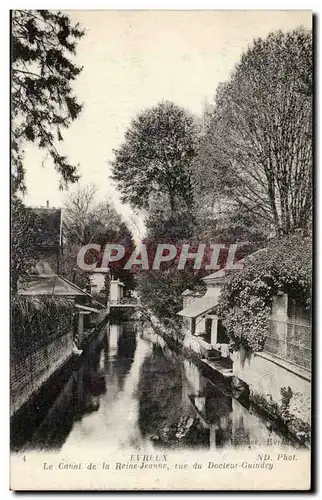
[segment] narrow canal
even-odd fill
[[[101,340],[91,354],[86,357],[67,382],[45,418],[24,444],[23,449],[43,449],[67,452],[78,447],[92,448],[100,446],[110,450],[132,449],[148,451],[158,448],[212,449],[217,448],[247,446],[252,447],[278,443],[290,444],[272,428],[271,424],[248,410],[221,387],[216,386],[206,378],[194,364],[169,349],[161,338],[143,328],[140,322],[124,322],[123,324],[106,326]]]

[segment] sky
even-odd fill
[[[81,11],[67,11],[73,22],[79,22],[87,32],[78,45],[75,63],[84,67],[73,87],[84,108],[80,116],[64,134],[64,142],[59,144],[60,151],[68,156],[71,163],[80,163],[81,184],[95,183],[98,188],[98,201],[107,200],[113,203],[126,220],[131,220],[133,211],[130,207],[121,203],[117,190],[109,178],[111,171],[109,163],[113,158],[113,151],[122,143],[126,129],[138,112],[163,100],[170,100],[188,109],[197,115],[201,115],[206,101],[212,102],[219,83],[227,80],[243,53],[256,37],[264,37],[270,32],[280,29],[287,31],[300,26],[311,27],[311,11]],[[45,153],[34,146],[27,146],[25,159],[27,192],[24,200],[27,205],[45,206],[48,199],[50,206],[62,206],[67,191],[58,191],[59,177]],[[132,227],[138,238],[142,235],[144,225],[140,216],[137,227]]]

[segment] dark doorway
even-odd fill
[[[230,340],[226,332],[226,330],[222,323],[220,319],[218,319],[217,334],[217,343],[223,344],[221,343],[227,343],[227,345],[230,341]]]

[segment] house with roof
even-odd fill
[[[63,216],[61,208],[49,207],[49,201],[46,207],[30,207],[30,210],[36,213],[40,220],[42,229],[40,246],[38,250],[40,257],[35,265],[29,280],[26,282],[18,283],[18,295],[22,296],[31,297],[47,296],[55,300],[55,298],[64,298],[74,303],[74,337],[79,345],[81,344],[85,331],[101,321],[106,313],[106,303],[96,299],[85,289],[81,288],[61,274],[61,260],[63,253]]]
[[[229,357],[228,347],[229,339],[222,324],[215,311],[216,305],[218,304],[223,278],[226,273],[225,268],[218,271],[203,278],[206,288],[206,292],[203,296],[198,292],[187,290],[183,291],[183,309],[177,314],[183,318],[182,327],[186,341],[193,340],[197,340],[201,351],[209,358],[212,357],[218,358],[218,356]]]
[[[54,300],[59,298],[63,298],[72,302],[74,306],[74,321],[71,329],[74,333],[73,338],[79,348],[84,338],[86,331],[94,326],[101,321],[106,313],[106,305],[93,298],[93,296],[85,290],[83,290],[63,276],[55,274],[39,274],[31,277],[29,281],[20,285],[18,289],[18,295],[26,297],[36,297],[45,296]]]

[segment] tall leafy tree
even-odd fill
[[[125,140],[118,150],[114,150],[115,158],[112,162],[113,172],[112,178],[116,181],[121,192],[123,201],[128,202],[134,207],[148,209],[151,205],[151,196],[158,194],[166,195],[170,210],[174,213],[177,203],[183,201],[188,206],[192,206],[193,200],[189,170],[190,164],[196,153],[196,126],[193,118],[182,108],[171,102],[163,101],[157,105],[140,113],[132,122],[125,135]]]
[[[254,219],[259,219],[275,230],[276,234],[286,234],[298,228],[308,227],[311,220],[312,196],[312,47],[311,32],[302,29],[298,29],[287,33],[280,32],[272,33],[265,39],[256,39],[251,47],[243,55],[229,81],[219,87],[216,96],[216,106],[201,143],[199,154],[194,166],[196,180],[199,186],[206,191],[210,188],[217,197],[228,196],[243,210],[251,214]]]
[[[63,140],[63,132],[80,114],[82,107],[72,90],[72,83],[80,73],[82,68],[74,64],[72,57],[76,54],[77,41],[85,34],[78,24],[74,25],[66,14],[44,10],[14,10],[12,14],[12,95],[12,128],[11,132],[12,148],[12,164],[13,188],[14,192],[25,190],[23,158],[24,154],[24,146],[27,142],[31,142],[48,151],[57,170],[61,175],[61,187],[69,182],[74,182],[78,179],[77,166],[70,163],[67,157],[61,154],[58,149],[58,142]]]

